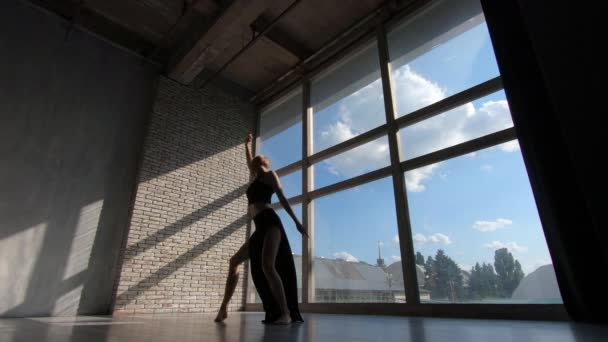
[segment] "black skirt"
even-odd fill
[[[252,279],[263,305],[264,310],[266,314],[263,323],[272,323],[280,317],[281,313],[280,308],[268,284],[262,268],[262,251],[265,235],[270,227],[275,226],[279,228],[281,233],[281,239],[275,262],[275,268],[282,281],[288,307],[292,321],[297,322],[304,322],[299,311],[297,291],[297,282],[296,271],[292,253],[284,228],[279,217],[273,209],[268,208],[261,211],[254,217],[254,221],[256,229],[249,240],[249,253]]]

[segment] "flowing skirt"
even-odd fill
[[[296,271],[292,253],[284,228],[279,217],[273,209],[268,208],[261,211],[254,217],[254,221],[256,229],[250,238],[249,243],[249,253],[252,279],[263,305],[264,310],[266,314],[263,323],[271,323],[279,318],[281,313],[280,308],[272,292],[262,269],[262,251],[265,235],[269,227],[275,226],[279,228],[281,233],[281,239],[275,262],[275,268],[282,281],[287,303],[291,318],[293,322],[304,322],[298,308],[297,284]]]

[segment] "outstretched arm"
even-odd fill
[[[246,155],[247,165],[251,173],[252,171],[253,173],[252,166],[252,161],[253,157],[252,155],[251,146],[253,138],[253,136],[250,132],[245,139],[245,145]]]
[[[301,234],[308,237],[305,227],[301,223],[293,211],[291,206],[287,200],[283,192],[282,187],[278,175],[273,171],[271,171],[272,179],[272,183],[273,189],[276,193],[278,197],[281,204],[286,211],[296,224],[296,227]]]

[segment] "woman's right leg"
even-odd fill
[[[249,241],[246,241],[240,249],[231,257],[229,265],[229,269],[226,284],[225,292],[223,300],[221,306],[217,315],[215,319],[216,322],[220,322],[227,318],[227,307],[230,300],[235,290],[236,286],[238,282],[239,275],[238,270],[238,266],[249,258]]]
[[[278,304],[282,315],[273,323],[278,324],[287,324],[291,322],[290,315],[287,304],[283,283],[276,269],[276,260],[282,236],[279,228],[275,226],[267,227],[267,232],[264,238],[262,253],[262,268],[274,297]]]

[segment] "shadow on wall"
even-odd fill
[[[222,240],[222,238],[231,234],[248,223],[248,219],[246,215],[207,238],[191,249],[181,255],[173,261],[160,268],[150,275],[136,284],[131,286],[125,291],[121,292],[116,299],[117,305],[124,305],[129,303],[135,299],[139,293],[147,290],[158,284],[177,270],[181,268],[202,254],[206,252]]]
[[[123,261],[128,261],[139,254],[144,252],[171,237],[185,228],[189,226],[194,222],[199,221],[207,217],[214,208],[220,208],[225,204],[233,201],[242,196],[247,186],[248,185],[244,185],[235,190],[199,209],[160,230],[156,231],[152,234],[126,247],[123,258]],[[243,224],[248,224],[245,220]]]
[[[145,125],[154,97],[157,72],[134,57],[78,30],[66,35],[67,23],[19,0],[9,0],[0,2],[0,44],[3,52],[0,58],[0,144],[0,194],[0,317],[100,314],[109,313],[121,244],[128,228],[128,218],[138,161],[145,132]],[[167,123],[161,128],[192,138],[194,152],[186,159],[167,154],[163,163],[141,175],[141,183],[241,144],[243,139],[232,140],[219,136],[210,138],[223,143],[203,148],[198,127],[179,128]],[[157,233],[158,242],[203,216],[194,212]],[[179,266],[194,254],[203,253],[218,241],[212,236],[166,267]],[[225,195],[220,201],[232,201],[245,191],[242,186]],[[246,223],[241,219],[224,228],[224,232],[232,232]],[[168,153],[159,145],[149,147],[159,153]],[[230,125],[232,113],[226,113],[226,124]]]
[[[129,236],[125,240],[124,255],[121,259],[121,275],[114,292],[115,300],[114,310],[123,312],[187,310],[198,311],[208,309],[209,301],[213,302],[220,283],[228,265],[227,249],[236,251],[249,233],[239,229],[248,226],[244,196],[249,177],[242,147],[247,128],[253,127],[255,117],[250,107],[237,101],[233,97],[209,87],[204,90],[205,101],[199,101],[200,92],[176,84],[170,80],[163,78],[155,104],[154,117],[148,129],[143,159],[138,181],[138,193],[135,201]],[[174,289],[179,287],[191,289],[183,292]]]
[[[184,86],[173,86],[179,84],[169,79],[163,79],[165,92],[162,96],[157,97],[154,106],[154,113],[159,114],[149,127],[145,144],[145,153],[143,163],[147,167],[139,173],[138,183],[144,183],[163,175],[200,161],[214,158],[238,146],[242,145],[245,137],[249,130],[242,128],[244,122],[250,122],[252,131],[255,126],[255,119],[253,107],[224,92],[213,86],[208,86],[203,90],[205,101],[199,100],[202,96],[200,90]],[[210,113],[214,114],[210,118],[196,117],[194,121],[191,113]],[[237,171],[246,172],[244,151],[238,154],[243,158],[240,164],[243,168]],[[234,134],[235,130],[243,130]]]
[[[0,45],[3,51],[0,61],[0,153],[2,157],[0,172],[0,271],[0,317],[59,315],[107,311],[109,300],[102,298],[111,294],[111,277],[120,244],[120,229],[125,227],[132,180],[136,166],[136,157],[143,139],[143,125],[153,98],[156,72],[128,54],[75,29],[66,40],[67,26],[57,18],[20,1],[8,0],[0,3]]]

